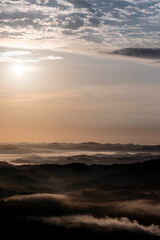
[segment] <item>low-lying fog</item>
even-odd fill
[[[80,163],[84,163],[88,165],[95,164],[102,165],[123,164],[128,164],[138,162],[142,162],[156,159],[160,157],[160,153],[148,153],[126,152],[120,153],[122,152],[99,152],[77,151],[54,151],[49,153],[27,154],[6,154],[0,153],[0,161],[3,162],[7,162],[11,164],[17,165],[34,164],[69,164],[75,162]]]

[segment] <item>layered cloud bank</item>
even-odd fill
[[[50,227],[54,229],[57,227],[64,227],[61,230],[65,232],[64,228],[71,233],[78,229],[88,229],[92,234],[96,233],[100,237],[103,235],[108,236],[108,234],[117,234],[122,233],[122,235],[127,232],[127,237],[131,236],[133,240],[138,236],[144,237],[149,237],[149,239],[160,236],[160,227],[156,224],[151,223],[154,219],[154,213],[151,213],[153,204],[158,211],[159,206],[153,202],[148,203],[144,200],[141,200],[141,210],[136,207],[138,205],[138,201],[129,201],[125,203],[123,201],[115,202],[106,201],[106,203],[102,202],[102,199],[94,198],[92,204],[91,203],[88,197],[84,202],[80,196],[74,197],[76,196],[61,194],[34,194],[32,195],[18,195],[10,197],[7,197],[0,201],[0,206],[1,214],[0,221],[3,222],[3,218],[5,214],[5,222],[7,218],[14,226],[13,219],[15,218],[16,222],[20,220],[25,227],[28,222],[34,226],[35,223],[43,229]],[[120,217],[120,212],[118,209],[122,208],[125,204],[131,207],[129,209],[123,208],[123,217]],[[142,222],[140,223],[134,219],[135,215]],[[111,213],[115,211],[118,217],[116,217]],[[150,215],[149,224],[145,224]],[[128,217],[124,217],[125,214],[131,217],[132,221]],[[130,209],[132,209],[132,215],[130,215]],[[146,211],[146,215],[143,215],[143,211]],[[106,216],[107,211],[110,216]],[[106,204],[106,210],[103,209]],[[102,218],[101,212],[104,212]],[[156,221],[156,214],[155,219]]]
[[[160,156],[160,145],[151,146],[147,145],[143,145],[125,144],[127,145],[119,144],[110,144],[108,143],[104,144],[92,142],[85,142],[83,143],[30,143],[4,144],[0,144],[0,161],[6,161],[9,163],[17,165],[22,165],[29,164],[33,165],[46,164],[58,164],[63,165],[75,163],[78,163],[90,165],[94,164],[99,165],[127,164],[130,164],[138,162],[144,162],[150,160],[157,160]]]

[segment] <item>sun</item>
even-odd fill
[[[25,71],[25,67],[21,64],[17,64],[13,66],[13,70],[14,74],[19,75],[23,75]]]

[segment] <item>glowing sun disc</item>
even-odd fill
[[[25,71],[25,70],[24,66],[20,64],[17,64],[13,66],[13,70],[14,74],[18,75],[22,75]]]

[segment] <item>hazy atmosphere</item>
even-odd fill
[[[0,121],[0,142],[41,141],[75,142],[88,141],[152,144],[158,144],[160,131],[160,110],[159,105],[160,97],[159,93],[160,85],[159,81],[160,71],[159,65],[160,57],[159,42],[160,6],[159,1],[144,0],[140,1],[132,0],[109,0],[105,1],[97,0],[84,1],[80,0],[36,0],[22,0],[12,1],[2,0],[0,4],[0,93],[1,100],[0,105],[1,112]]]

